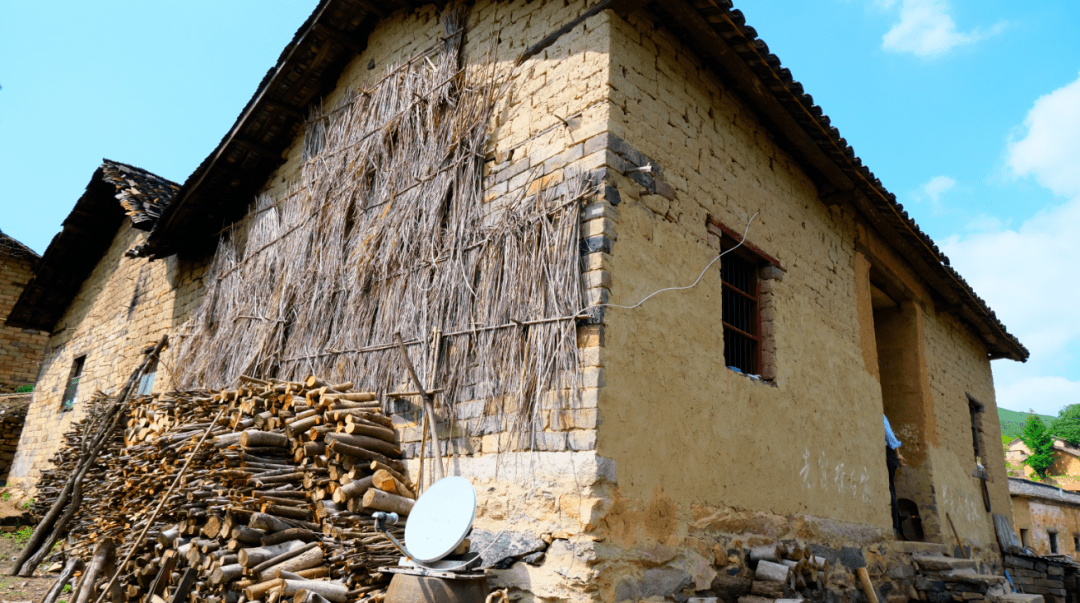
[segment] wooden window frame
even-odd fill
[[[748,332],[725,321],[722,310],[720,320],[725,335],[724,364],[729,367],[733,366],[743,373],[759,375],[764,379],[772,380],[774,370],[764,371],[763,353],[766,343],[762,325],[762,312],[764,301],[759,273],[763,267],[770,265],[780,269],[780,262],[748,241],[743,241],[743,234],[725,225],[711,215],[706,220],[707,232],[718,240],[720,251],[725,252],[732,250],[731,255],[749,264],[749,272],[753,281],[751,294],[725,279],[723,268],[720,275],[722,294],[721,304],[728,293],[745,297],[754,304],[753,333]],[[729,363],[726,335],[728,332],[753,342],[752,367],[735,366]]]

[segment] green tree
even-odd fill
[[[1080,404],[1074,404],[1066,407],[1060,411],[1059,415],[1052,423],[1049,430],[1055,435],[1064,439],[1074,445],[1080,445]]]
[[[1032,413],[1027,418],[1024,424],[1021,439],[1031,452],[1022,464],[1028,465],[1040,478],[1045,478],[1047,471],[1054,462],[1053,453],[1053,437],[1045,424],[1040,417]]]

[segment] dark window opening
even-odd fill
[[[722,322],[724,333],[724,353],[726,365],[747,374],[758,374],[760,363],[760,298],[757,277],[757,265],[734,253],[729,253],[722,258],[721,274],[722,284]]]
[[[62,401],[61,410],[66,411],[72,410],[77,400],[77,392],[79,383],[84,367],[86,356],[82,356],[74,360]]]
[[[1048,531],[1048,535],[1050,547],[1050,554],[1058,554],[1058,546],[1057,533],[1053,531]]]
[[[151,362],[141,377],[139,383],[136,395],[148,395],[150,394],[154,384],[158,363],[156,359],[151,361]]]
[[[977,460],[983,455],[980,435],[981,415],[984,410],[984,405],[979,402],[969,394],[967,395],[969,408],[974,454]]]
[[[1030,548],[1030,537],[1029,530],[1021,528],[1020,531],[1020,535],[1022,546],[1026,548]]]
[[[1076,551],[1080,551],[1080,535],[1076,534],[1073,535],[1074,545],[1074,550]]]

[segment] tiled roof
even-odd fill
[[[1080,507],[1080,493],[1065,490],[1058,487],[1039,483],[1024,479],[1009,477],[1009,490],[1011,495],[1038,498],[1046,501]]]
[[[11,237],[0,231],[0,255],[6,255],[14,257],[28,259],[36,264],[40,257],[37,253],[19,241]]]
[[[174,198],[179,189],[177,184],[144,170],[106,159],[101,167],[104,180],[116,186],[118,192],[115,196],[131,219],[134,227],[146,231],[152,230],[161,214]]]
[[[51,332],[86,279],[108,249],[123,221],[125,214],[130,215],[135,226],[144,230],[156,224],[156,216],[173,199],[178,185],[142,169],[105,159],[102,165],[96,169],[85,190],[40,259],[35,275],[24,289],[6,320],[8,326],[37,329]]]
[[[989,357],[1025,361],[1029,353],[949,263],[948,259],[861,160],[804,88],[728,0],[603,0],[592,8],[603,5],[621,13],[645,7],[696,51],[700,58],[732,89],[740,93],[759,114],[780,145],[796,157],[818,187],[823,203],[853,207],[904,258],[938,297],[942,307],[970,325],[987,346]],[[308,103],[331,90],[348,60],[366,47],[366,39],[383,15],[414,4],[406,0],[323,0],[290,42],[222,141],[183,185],[175,203],[163,213],[160,224],[137,254],[158,258],[174,253],[182,246],[213,245],[220,228],[241,217],[255,194],[283,161],[282,156],[301,127]]]

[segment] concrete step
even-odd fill
[[[1044,599],[1042,595],[1034,594],[1028,594],[1008,593],[1008,594],[993,596],[989,599],[994,603],[1044,603]]]
[[[895,553],[902,554],[933,556],[947,556],[953,549],[943,544],[923,542],[901,541],[891,541],[886,543],[886,548]]]
[[[969,584],[991,586],[1005,583],[1007,579],[1003,576],[989,575],[976,573],[974,569],[970,569],[965,568],[950,571],[940,572],[937,579],[947,582],[961,582]]]
[[[924,571],[937,572],[959,570],[974,570],[976,566],[975,560],[962,559],[951,557],[923,555],[913,555],[912,558],[916,563],[920,569]]]

